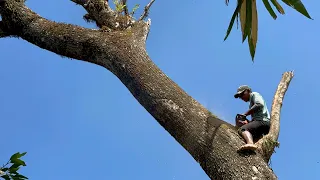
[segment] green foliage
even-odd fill
[[[310,16],[302,2],[299,0],[281,0],[289,6],[293,8],[305,16],[310,19],[312,19],[311,16]]]
[[[274,141],[270,138],[272,137],[267,137],[263,143],[263,146],[264,150],[268,152],[269,151],[273,151],[271,152],[275,153],[275,149],[274,149],[275,147],[279,148],[280,147],[280,143],[276,141]]]
[[[125,4],[121,4],[123,3],[119,0],[113,0],[113,2],[115,5],[115,10],[119,13],[125,12],[124,11],[126,7],[127,9],[127,5]],[[131,13],[128,13],[132,16],[133,16],[135,12],[139,7],[139,4],[136,4],[133,8]]]
[[[13,154],[10,158],[10,159],[6,164],[1,167],[0,168],[0,178],[4,179],[5,180],[23,180],[28,179],[28,178],[18,173],[18,169],[19,170],[21,166],[26,166],[26,163],[22,160],[20,158],[26,155],[26,152],[22,153],[18,153],[20,152]]]
[[[237,5],[230,21],[224,40],[227,39],[232,29],[235,19],[240,17],[241,28],[242,34],[242,42],[244,42],[247,38],[249,47],[252,60],[253,62],[255,55],[256,47],[258,32],[258,15],[256,5],[256,0],[237,0]],[[312,19],[306,9],[301,0],[282,0],[284,3],[293,8],[309,19]],[[262,0],[265,7],[271,16],[276,20],[277,16],[271,6],[270,1],[280,14],[285,14],[284,10],[277,0]],[[226,0],[227,6],[230,0]]]
[[[263,0],[263,2],[267,10],[274,19],[278,18],[277,17],[276,13],[274,11],[271,6],[269,2],[269,0]]]
[[[121,3],[120,0],[113,0],[113,2],[115,5],[115,9],[116,11],[122,13],[120,12],[124,12],[123,11],[126,6],[126,5]]]

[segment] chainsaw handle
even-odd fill
[[[246,116],[242,114],[237,114],[236,117],[238,119],[246,119]]]
[[[241,121],[248,121],[249,123],[249,121],[246,117],[245,115],[241,114],[237,114],[236,116],[236,120]]]
[[[237,114],[235,119],[236,123],[236,126],[239,127],[244,126],[242,125],[246,124],[250,122],[246,117],[245,115],[241,114]]]

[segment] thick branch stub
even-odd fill
[[[143,13],[139,19],[139,21],[143,20],[148,16],[150,7],[151,7],[155,0],[151,0],[149,3],[148,5],[147,3],[147,7],[146,5]]]
[[[143,21],[148,15],[149,10],[151,6],[155,0],[152,0],[147,4],[143,13],[137,22],[128,11],[127,4],[127,0],[122,0],[116,1],[116,5],[116,9],[112,10],[106,0],[70,0],[75,3],[84,7],[88,13],[84,15],[84,19],[88,22],[96,22],[97,26],[106,32],[117,31],[129,32],[130,34],[135,31],[134,36],[136,36],[138,41],[142,40],[144,45],[148,35],[150,29],[151,20]]]
[[[127,28],[132,25],[133,21],[133,19],[129,16],[121,14],[121,12],[114,10],[111,9],[108,3],[108,1],[104,0],[70,0],[73,2],[79,5],[83,6],[88,13],[89,14],[84,16],[85,20],[95,21],[97,26],[100,28],[107,28],[111,30],[123,30]],[[121,3],[127,2],[125,1],[121,1]],[[86,17],[90,17],[89,19]]]
[[[279,145],[278,140],[280,128],[280,115],[284,97],[287,90],[291,81],[294,76],[294,75],[293,71],[289,71],[284,73],[276,91],[273,101],[271,110],[271,114],[270,129],[269,133],[257,142],[257,146],[258,145],[263,156],[266,162],[269,162],[270,158],[274,151],[274,148]]]

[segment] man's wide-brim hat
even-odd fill
[[[233,96],[236,98],[240,98],[238,97],[246,90],[252,91],[251,90],[251,88],[247,85],[242,85],[237,89],[237,93]]]

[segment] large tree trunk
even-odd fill
[[[86,17],[94,20],[101,29],[97,30],[88,29],[68,24],[56,23],[43,18],[28,9],[21,0],[1,0],[0,11],[2,18],[0,23],[0,37],[15,36],[23,39],[42,48],[64,56],[97,64],[104,67],[113,73],[130,91],[139,102],[196,160],[211,179],[220,180],[220,179],[231,180],[278,179],[267,164],[271,154],[267,159],[263,152],[265,148],[261,148],[261,153],[251,154],[241,154],[236,151],[244,143],[237,133],[235,127],[221,120],[212,114],[184,91],[158,68],[150,59],[145,48],[145,42],[149,31],[150,21],[144,22],[144,14],[139,21],[133,21],[131,17],[118,14],[109,7],[107,1],[99,0],[93,0],[87,5],[85,0],[72,0],[84,7],[89,13]],[[146,8],[146,14],[152,2]],[[273,151],[274,146],[268,148]],[[273,139],[277,141],[277,135]]]

